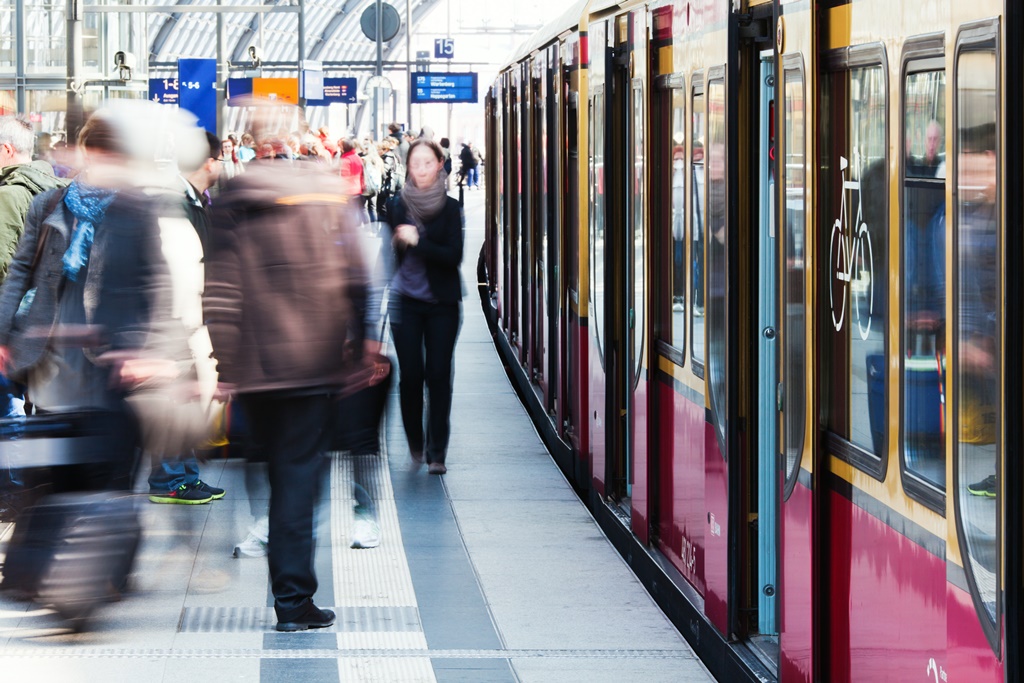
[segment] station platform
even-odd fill
[[[0,681],[186,682],[191,681],[440,681],[711,681],[709,673],[625,564],[551,460],[500,364],[474,289],[476,256],[483,236],[483,191],[466,194],[467,232],[464,273],[468,291],[457,349],[448,475],[439,477],[411,467],[393,384],[385,421],[385,453],[363,462],[372,473],[370,490],[377,503],[382,541],[377,549],[350,549],[353,520],[352,457],[333,453],[328,488],[318,511],[317,571],[321,583],[314,602],[337,611],[337,624],[325,630],[277,634],[265,558],[233,559],[232,552],[267,501],[266,488],[246,487],[246,463],[237,459],[203,464],[202,479],[228,490],[224,499],[197,506],[150,504],[139,489],[144,538],[126,599],[102,608],[87,632],[70,633],[53,612],[0,595]]]

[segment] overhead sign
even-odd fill
[[[331,104],[352,104],[357,103],[357,95],[358,83],[356,78],[325,78],[323,85],[323,99],[307,99],[306,106],[327,106]]]
[[[395,38],[401,26],[400,16],[396,8],[388,3],[381,3],[381,22],[383,29],[381,33],[381,41],[387,42]],[[376,4],[372,4],[365,9],[360,18],[360,26],[365,36],[372,41],[377,41],[377,15]]]
[[[163,79],[153,78],[149,78],[149,100],[161,104],[177,105],[179,102],[179,96],[178,79],[174,78],[167,78]]]
[[[299,82],[297,78],[233,78],[227,80],[227,106],[250,106],[253,99],[259,99],[275,101],[291,104],[299,104]]]
[[[454,59],[454,40],[450,38],[439,38],[434,40],[434,57],[437,59]]]
[[[197,116],[199,126],[214,134],[217,132],[217,101],[216,78],[217,61],[213,59],[178,59],[179,106]]]
[[[474,103],[478,102],[477,93],[477,73],[473,72],[451,73],[416,73],[411,74],[411,85],[410,90],[412,103]]]
[[[243,98],[245,98],[244,104],[248,104],[248,99],[253,95],[252,86],[252,78],[229,78],[227,81],[227,106],[240,106],[243,102]]]

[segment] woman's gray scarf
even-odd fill
[[[401,196],[407,208],[410,221],[421,229],[425,227],[425,223],[438,215],[444,207],[448,197],[446,187],[447,174],[441,168],[435,181],[429,186],[425,188],[420,188],[413,182],[407,182],[402,190]]]

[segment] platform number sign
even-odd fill
[[[434,40],[434,55],[435,59],[454,59],[454,40],[450,38],[439,38]]]

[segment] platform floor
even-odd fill
[[[365,551],[348,547],[352,524],[351,457],[333,457],[328,491],[319,508],[317,564],[320,586],[315,602],[338,612],[338,622],[329,630],[276,634],[265,559],[232,559],[232,551],[268,498],[264,486],[247,491],[245,462],[232,460],[204,464],[202,478],[228,490],[225,499],[200,506],[154,505],[139,497],[146,532],[133,578],[133,591],[124,601],[104,607],[87,633],[69,633],[50,611],[0,596],[0,681],[188,682],[193,681],[467,681],[711,681],[712,677],[627,567],[553,463],[503,371],[485,323],[474,288],[476,255],[482,240],[483,192],[467,194],[466,296],[463,325],[457,348],[452,437],[446,477],[436,477],[412,468],[400,421],[394,385],[386,420],[386,455],[367,460],[382,530],[382,545]]]

